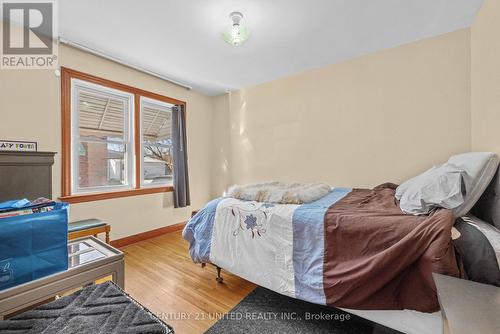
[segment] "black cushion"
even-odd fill
[[[469,279],[477,282],[494,285],[500,287],[500,231],[493,226],[473,216],[467,216],[457,220],[455,227],[461,234],[459,238],[453,241],[457,251],[463,262],[465,271]]]

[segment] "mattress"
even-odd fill
[[[395,185],[385,184],[371,189],[334,188],[331,193],[317,201],[301,205],[266,203],[225,198],[215,199],[189,221],[183,232],[183,237],[190,242],[190,253],[194,261],[204,263],[210,262],[243,278],[281,294],[318,304],[344,308],[364,310],[398,310],[409,309],[424,312],[434,312],[440,309],[432,277],[432,272],[455,276],[461,275],[451,240],[451,229],[455,220],[450,210],[437,210],[428,216],[412,216],[403,214],[394,199]]]

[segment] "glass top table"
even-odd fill
[[[106,244],[104,244],[97,239],[93,237],[84,238],[73,240],[68,243],[68,268],[70,269],[85,265],[104,258],[111,257],[120,253],[122,253],[116,249],[111,247]]]
[[[121,251],[94,237],[90,236],[72,240],[68,242],[68,269],[64,271],[57,273],[10,288],[0,291],[0,320],[6,315],[31,306],[63,293],[70,290],[92,284],[97,280],[106,277],[111,276],[113,281],[123,289],[124,287],[124,256]]]

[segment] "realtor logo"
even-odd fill
[[[1,69],[52,69],[57,68],[57,38],[55,34],[56,29],[55,20],[55,1],[53,0],[23,2],[14,0],[1,0],[2,17],[2,40]]]

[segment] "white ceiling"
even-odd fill
[[[276,79],[308,69],[319,67],[372,52],[470,26],[483,0],[230,0],[60,0],[59,5],[60,17],[59,26],[62,37],[132,64],[152,71],[192,86],[196,90],[212,95]],[[243,22],[251,29],[252,34],[246,44],[238,48],[226,44],[221,36],[223,30],[230,22],[227,14],[236,10],[244,14]]]

